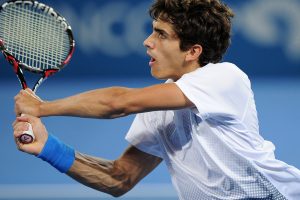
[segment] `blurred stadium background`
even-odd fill
[[[251,80],[256,100],[261,133],[267,140],[271,140],[276,145],[276,155],[278,159],[300,168],[299,146],[300,99],[300,0],[251,0],[243,1],[225,0],[233,9],[236,14],[233,31],[232,45],[223,60],[233,62],[248,74]],[[148,0],[87,0],[83,1],[75,0],[62,1],[56,0],[44,0],[43,2],[54,7],[71,23],[77,44],[75,53],[69,65],[58,74],[46,81],[39,89],[38,95],[45,100],[52,100],[96,88],[116,85],[132,87],[141,87],[160,82],[150,76],[147,57],[142,43],[151,30],[151,20],[148,15],[147,10],[152,1]],[[13,109],[14,97],[20,89],[16,78],[11,68],[2,57],[0,63],[0,199],[111,199],[108,195],[102,194],[77,183],[68,177],[58,172],[47,164],[32,156],[24,154],[16,149],[13,141],[11,125],[15,117]],[[134,116],[129,116],[121,119],[109,120],[85,119],[65,117],[52,117],[43,119],[47,126],[48,130],[81,152],[110,159],[116,159],[128,145],[124,138]],[[162,163],[154,172],[147,177],[133,190],[120,199],[162,199],[169,200],[177,199],[175,191],[172,187],[166,167]],[[29,84],[33,85],[34,77],[30,77]]]

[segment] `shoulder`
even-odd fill
[[[232,63],[226,62],[222,62],[224,63],[217,63],[215,64],[211,63],[204,66],[190,73],[183,75],[186,76],[205,76],[209,75],[215,77],[219,76],[222,77],[227,78],[225,77],[239,76],[246,78],[248,78],[248,76],[236,65]]]
[[[214,86],[219,86],[222,88],[232,87],[233,86],[241,83],[245,83],[250,86],[250,82],[248,77],[239,67],[232,63],[226,62],[214,64],[211,63],[192,72],[186,74],[181,77],[182,78],[177,81],[180,85],[180,82],[188,82],[193,85],[200,85],[198,84],[209,86],[207,85]]]

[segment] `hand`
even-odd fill
[[[48,133],[45,127],[39,118],[24,114],[21,116],[16,118],[15,122],[13,123],[14,135],[15,142],[19,150],[30,154],[37,155],[41,152],[48,138]],[[35,138],[34,142],[28,144],[24,144],[19,141],[19,137],[21,136],[24,131],[28,130],[28,124],[29,122],[32,126],[33,132],[35,136]]]
[[[18,95],[15,96],[15,110],[16,116],[20,116],[22,113],[27,114],[29,114],[33,116],[40,117],[40,113],[39,111],[40,107],[43,102],[31,89],[27,88],[26,90],[21,90]]]

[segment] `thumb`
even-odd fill
[[[25,91],[30,94],[35,94],[30,88],[26,88]]]
[[[30,95],[34,98],[39,100],[40,101],[44,101],[34,93],[30,88],[26,88],[25,91],[26,93]]]

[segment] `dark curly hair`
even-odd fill
[[[231,30],[231,20],[234,15],[233,11],[226,5],[218,0],[155,0],[149,11],[150,16],[155,20],[161,20],[172,24],[174,30],[180,40],[180,50],[185,51],[194,45],[197,44],[202,45],[203,51],[198,61],[201,67],[209,63],[217,63],[221,60],[227,49],[230,44]]]

